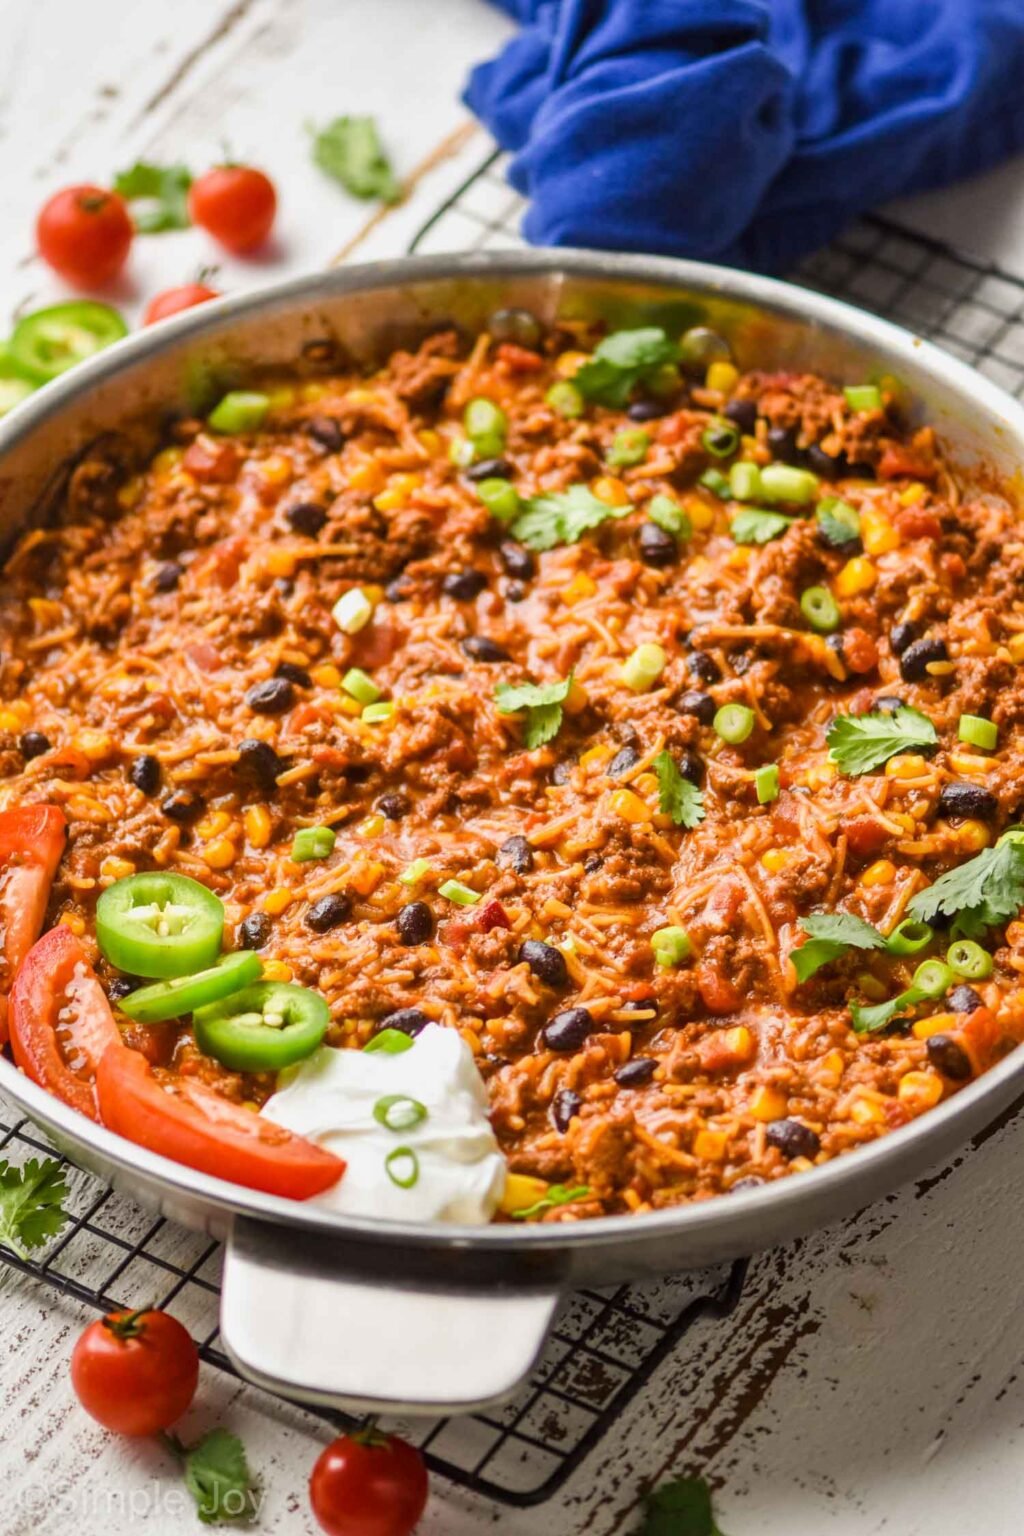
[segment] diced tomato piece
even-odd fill
[[[959,1031],[962,1042],[967,1049],[977,1072],[982,1072],[990,1066],[1002,1041],[1004,1031],[989,1007],[981,1007],[963,1016]]]
[[[201,483],[230,483],[235,477],[239,464],[238,451],[231,441],[201,434],[187,447],[182,461],[184,469]]]
[[[0,1047],[7,1040],[7,997],[18,968],[41,931],[52,884],[64,847],[67,821],[61,808],[52,805],[36,804],[0,812]]]
[[[387,615],[379,615],[354,638],[354,656],[359,666],[369,671],[388,665],[405,638],[403,629]]]
[[[665,417],[657,427],[656,435],[659,442],[671,446],[679,444],[690,438],[696,440],[704,418],[696,416],[692,411],[682,410]]]
[[[139,1145],[204,1173],[287,1198],[306,1199],[334,1185],[345,1171],[345,1161],[259,1114],[231,1102],[200,1082],[167,1073],[156,1074],[142,1055],[118,1043],[107,1050],[99,1065],[96,1087],[102,1124]]]
[[[501,902],[496,899],[491,899],[481,908],[477,917],[477,925],[481,931],[488,932],[495,928],[507,929],[511,927],[510,920]]]
[[[213,644],[207,641],[200,641],[186,647],[184,653],[186,660],[198,671],[205,674],[211,674],[221,669],[224,664],[222,656]]]
[[[842,659],[851,673],[864,674],[873,670],[878,665],[878,651],[876,643],[868,632],[858,626],[854,626],[844,632],[843,639]]]
[[[944,574],[953,582],[962,580],[967,573],[966,563],[958,552],[948,551],[943,554],[940,559],[940,566]]]
[[[934,479],[937,473],[937,466],[934,462],[916,455],[904,446],[892,444],[884,450],[878,465],[878,473],[881,478],[886,479],[907,477],[927,481]]]
[[[9,1000],[9,1026],[14,1060],[31,1079],[91,1119],[98,1119],[94,1081],[100,1061],[111,1044],[120,1049],[120,1037],[109,1003],[77,937],[60,924],[37,941],[20,966]]]
[[[710,1013],[721,1015],[730,1013],[739,1008],[742,999],[739,991],[731,981],[710,965],[700,965],[697,970],[697,983],[704,1005]]]
[[[870,816],[859,816],[851,819],[846,825],[847,842],[850,850],[858,856],[870,856],[882,848],[890,836],[889,830],[881,823]]]
[[[502,343],[497,350],[496,357],[503,370],[511,374],[528,374],[540,371],[544,365],[544,359],[537,353],[512,343]]]
[[[937,540],[941,537],[941,524],[935,512],[924,507],[912,506],[902,510],[895,515],[894,520],[895,525],[902,537],[907,540],[922,538]]]
[[[757,1048],[749,1029],[742,1025],[734,1028],[716,1030],[699,1041],[696,1047],[701,1066],[708,1072],[717,1072],[740,1067],[750,1062]]]

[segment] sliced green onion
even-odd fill
[[[585,409],[584,397],[578,387],[569,380],[560,380],[551,385],[545,396],[546,403],[559,415],[567,419],[576,419],[583,416]]]
[[[831,633],[837,629],[841,622],[841,614],[837,603],[831,592],[825,586],[814,586],[805,590],[800,596],[800,608],[806,620],[814,630],[823,633]]]
[[[704,367],[716,360],[728,360],[732,357],[729,346],[724,338],[710,328],[703,326],[695,326],[683,333],[679,342],[679,356],[683,364],[698,367]]]
[[[891,954],[907,956],[914,955],[927,947],[934,939],[934,931],[929,924],[910,918],[904,918],[890,934],[886,941],[886,949]]]
[[[609,466],[617,468],[639,465],[647,456],[651,442],[650,435],[641,428],[627,428],[617,433],[606,455],[606,461]]]
[[[341,685],[345,692],[362,704],[372,704],[381,698],[381,691],[366,672],[358,668],[351,668],[346,672]]]
[[[984,980],[992,974],[994,963],[992,955],[977,943],[969,940],[958,940],[949,947],[946,957],[947,963],[957,975],[972,980]]]
[[[336,834],[332,828],[325,826],[301,828],[296,832],[291,849],[291,859],[296,862],[302,862],[325,859],[331,854],[336,841]]]
[[[853,412],[866,412],[881,409],[882,405],[882,397],[879,388],[875,385],[846,386],[843,391],[846,402]]]
[[[478,397],[467,402],[463,417],[463,426],[479,458],[494,456],[503,448],[508,428],[508,421],[505,412],[490,399]]]
[[[755,713],[750,707],[731,702],[720,707],[713,718],[713,728],[723,741],[735,745],[744,742],[750,735],[754,727],[756,719]]]
[[[627,659],[622,668],[622,679],[630,689],[636,692],[644,692],[651,688],[660,677],[667,663],[667,657],[664,650],[658,643],[646,642],[638,646]]]
[[[941,998],[947,993],[955,978],[954,972],[950,966],[938,960],[933,959],[922,962],[916,969],[912,978],[912,987],[925,999],[933,1000]]]
[[[224,434],[253,432],[261,427],[270,408],[270,398],[263,393],[244,391],[232,391],[225,395],[208,417],[208,424],[214,431]]]
[[[730,494],[730,480],[719,470],[713,467],[708,469],[699,477],[698,484],[723,500],[728,498]]]
[[[480,894],[458,880],[447,880],[438,887],[438,894],[456,904],[466,906],[473,905],[481,899]]]
[[[391,699],[367,704],[361,712],[361,719],[368,724],[379,723],[394,716],[396,712],[396,704]]]
[[[344,593],[336,602],[332,610],[332,616],[339,629],[349,635],[357,633],[371,620],[374,611],[373,604],[361,587],[355,587]]]
[[[468,468],[475,460],[476,454],[473,442],[465,438],[457,438],[451,442],[448,452],[448,456],[451,463],[460,468]]]
[[[703,448],[715,457],[724,458],[731,456],[738,448],[740,443],[740,433],[738,428],[726,418],[715,417],[702,432],[700,441]]]
[[[994,750],[998,743],[998,728],[995,723],[986,718],[969,714],[961,714],[958,726],[958,737],[961,741],[985,750]]]
[[[413,886],[420,883],[426,874],[430,873],[431,867],[430,862],[424,858],[417,858],[409,864],[405,870],[398,877],[398,882],[408,886]]]
[[[404,1094],[395,1094],[385,1096],[377,1100],[372,1111],[374,1119],[389,1130],[399,1133],[409,1130],[426,1119],[428,1115],[428,1109],[421,1101]]]
[[[779,769],[776,764],[767,764],[760,767],[755,773],[754,782],[758,803],[765,804],[774,801],[780,793],[780,782]]]
[[[522,505],[520,495],[509,480],[498,477],[490,477],[477,484],[476,489],[477,494],[491,516],[503,523],[511,523],[519,515]]]
[[[734,463],[729,470],[729,486],[732,498],[742,501],[754,501],[762,498],[765,494],[762,483],[761,473],[758,465],[750,461],[742,460]]]
[[[363,1051],[367,1053],[378,1052],[388,1054],[400,1054],[412,1048],[414,1042],[413,1037],[401,1030],[386,1028],[376,1035],[363,1047]]]
[[[682,386],[682,377],[679,369],[674,363],[667,363],[660,366],[645,382],[645,388],[648,393],[658,399],[664,399],[675,395]]]
[[[818,478],[810,471],[782,464],[771,464],[761,469],[761,478],[765,497],[771,501],[798,504],[806,503],[814,499],[819,483]]]
[[[680,926],[670,925],[656,931],[651,935],[651,945],[657,965],[662,968],[671,968],[679,965],[693,954],[693,944],[686,930]]]
[[[393,1184],[404,1189],[412,1188],[419,1180],[419,1160],[412,1148],[402,1146],[393,1150],[385,1159],[385,1169],[389,1178]]]
[[[649,501],[645,509],[647,517],[658,526],[675,537],[684,540],[690,539],[692,532],[692,524],[688,513],[671,498],[662,494],[657,494]]]

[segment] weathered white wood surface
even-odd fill
[[[717,1484],[721,1524],[733,1536],[960,1536],[972,1524],[989,1536],[1019,1536],[1024,1529],[1021,1464],[1024,1453],[1024,1316],[1018,1303],[1024,1248],[1024,1209],[1018,1193],[1024,1126],[1012,1121],[983,1140],[951,1169],[792,1249],[756,1259],[740,1308],[728,1322],[699,1324],[556,1501],[537,1510],[513,1512],[437,1488],[423,1527],[424,1536],[473,1536],[495,1528],[511,1536],[607,1536],[633,1528],[638,1484],[677,1469],[705,1471]],[[369,212],[325,181],[310,163],[304,123],[348,111],[373,111],[405,176],[465,122],[456,94],[467,64],[498,46],[507,24],[480,0],[175,0],[174,6],[99,0],[0,0],[0,146],[4,187],[0,269],[6,311],[61,295],[32,255],[31,222],[43,195],[70,179],[100,179],[142,155],[200,165],[224,146],[264,164],[280,183],[282,203],[276,251],[251,262],[223,261],[195,230],[140,242],[120,298],[130,310],[159,287],[188,278],[202,263],[219,259],[221,286],[234,289],[323,264],[362,232]],[[127,1536],[145,1521],[160,1536],[199,1529],[172,1467],[158,1447],[113,1440],[85,1419],[70,1394],[66,1359],[86,1313],[46,1288],[7,1275],[0,1290],[0,1536]],[[187,1435],[222,1422],[242,1433],[263,1482],[262,1533],[314,1536],[304,1485],[326,1430],[310,1416],[206,1369]],[[1024,170],[1019,164],[971,189],[901,207],[901,216],[1020,269],[1016,235],[1024,225]],[[357,254],[393,255],[482,152],[479,138],[426,176],[409,201],[368,233]]]

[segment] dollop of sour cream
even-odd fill
[[[492,1217],[504,1190],[507,1168],[488,1118],[488,1098],[471,1050],[455,1029],[429,1024],[415,1037],[410,1048],[396,1054],[324,1047],[278,1076],[278,1089],[261,1111],[268,1118],[322,1146],[347,1161],[346,1171],[337,1183],[314,1199],[342,1213],[395,1219],[485,1224]],[[392,1129],[374,1114],[375,1108],[399,1128]],[[408,1100],[427,1112],[413,1124],[405,1123],[420,1112]]]

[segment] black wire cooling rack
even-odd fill
[[[621,1411],[700,1317],[724,1318],[735,1308],[742,1291],[746,1265],[739,1263],[647,1285],[583,1291],[566,1300],[539,1366],[516,1399],[500,1411],[412,1424],[412,1432],[433,1471],[466,1488],[509,1505],[526,1506],[549,1499],[607,1432]],[[1024,397],[1024,282],[875,216],[858,222],[794,274],[797,281],[873,310],[937,341],[1013,393]],[[218,1340],[220,1245],[150,1213],[85,1173],[68,1166],[72,1219],[58,1238],[29,1260],[3,1250],[5,1263],[96,1309],[144,1304],[167,1307],[191,1330],[204,1360],[227,1373],[234,1371]],[[503,155],[491,154],[424,225],[411,243],[411,251],[483,250],[523,245],[517,230],[524,204],[505,183]],[[18,1164],[33,1156],[53,1154],[39,1132],[0,1096],[0,1156]],[[320,1413],[332,1425],[351,1424],[342,1414]]]

